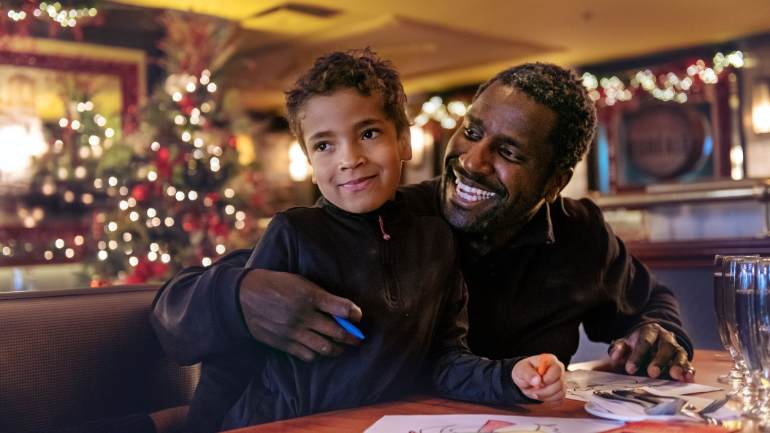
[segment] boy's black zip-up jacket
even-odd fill
[[[349,214],[322,199],[317,207],[292,209],[276,215],[246,264],[246,254],[237,253],[211,268],[216,275],[195,273],[197,289],[184,292],[163,290],[157,299],[155,316],[178,317],[192,321],[176,329],[195,329],[190,335],[164,336],[167,327],[155,325],[162,340],[188,341],[194,347],[208,346],[206,352],[223,356],[231,347],[254,343],[241,316],[237,288],[244,269],[259,268],[300,274],[336,295],[350,299],[363,309],[363,319],[358,325],[366,338],[359,347],[349,349],[339,357],[318,359],[309,363],[282,352],[263,348],[257,352],[262,369],[251,381],[246,392],[226,419],[223,427],[230,428],[332,410],[369,404],[414,392],[423,372],[428,371],[434,388],[446,397],[490,404],[530,402],[513,383],[510,370],[519,358],[494,361],[472,355],[466,345],[467,323],[467,294],[460,270],[451,229],[438,215],[422,215],[408,210],[398,198],[370,214]],[[186,309],[184,315],[177,312],[162,313],[161,308]],[[170,283],[189,277],[183,272]],[[207,279],[217,279],[220,284],[207,284]],[[229,277],[229,283],[221,284],[223,276]],[[204,355],[204,374],[208,359]]]

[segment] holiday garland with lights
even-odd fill
[[[600,77],[585,71],[581,77],[583,85],[589,93],[589,97],[601,107],[611,106],[619,102],[629,101],[637,94],[644,92],[661,101],[683,103],[688,102],[688,94],[697,88],[718,83],[723,72],[744,67],[744,53],[740,51],[733,51],[726,54],[717,51],[710,63],[700,59],[691,64],[683,71],[672,71],[655,74],[649,68],[629,73],[627,78],[621,78],[615,75],[607,77]],[[445,129],[455,129],[458,120],[464,116],[468,107],[463,101],[454,100],[446,104],[440,96],[433,96],[421,106],[420,112],[414,119],[416,126],[422,126],[431,120],[437,122]]]
[[[164,64],[168,75],[163,85],[154,92],[145,110],[142,124],[138,131],[126,139],[134,145],[129,165],[133,168],[128,177],[113,176],[107,179],[107,187],[119,191],[115,210],[96,213],[93,226],[94,257],[91,263],[92,285],[99,285],[115,279],[130,283],[164,279],[180,268],[195,264],[207,266],[217,257],[227,252],[232,232],[244,229],[246,225],[246,213],[238,208],[239,202],[234,189],[229,184],[239,169],[235,137],[229,129],[220,109],[220,89],[214,79],[217,69],[224,64],[234,42],[235,26],[229,23],[178,13],[169,13],[163,18],[167,33],[161,44],[166,56]]]
[[[49,24],[49,33],[54,36],[60,29],[72,29],[77,39],[83,38],[81,30],[83,26],[96,24],[100,22],[99,8],[102,3],[98,0],[0,0],[0,35],[25,36],[29,34],[30,27],[34,21],[41,21]]]

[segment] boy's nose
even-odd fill
[[[339,162],[339,166],[341,170],[348,169],[352,169],[364,164],[366,159],[361,150],[359,146],[353,145],[348,145],[346,146],[342,146],[340,158]]]

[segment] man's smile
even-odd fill
[[[463,175],[460,168],[450,166],[447,175],[447,193],[450,199],[456,206],[466,209],[474,208],[480,205],[490,204],[501,197],[500,193],[495,191],[491,188],[473,180],[467,176]],[[450,182],[454,182],[454,188],[452,188]]]
[[[496,196],[497,194],[493,192],[471,186],[461,180],[460,177],[455,177],[455,182],[456,186],[455,191],[459,197],[466,201],[473,202],[490,199]]]

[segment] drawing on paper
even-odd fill
[[[535,422],[516,423],[507,421],[490,419],[485,422],[480,428],[478,425],[446,425],[423,428],[416,430],[410,430],[409,433],[560,433],[560,430],[556,424],[542,424]]]
[[[445,415],[385,415],[365,431],[365,433],[531,433],[593,433],[610,429],[617,426],[617,422],[609,422],[596,419],[582,419],[516,416],[489,414],[449,414]]]

